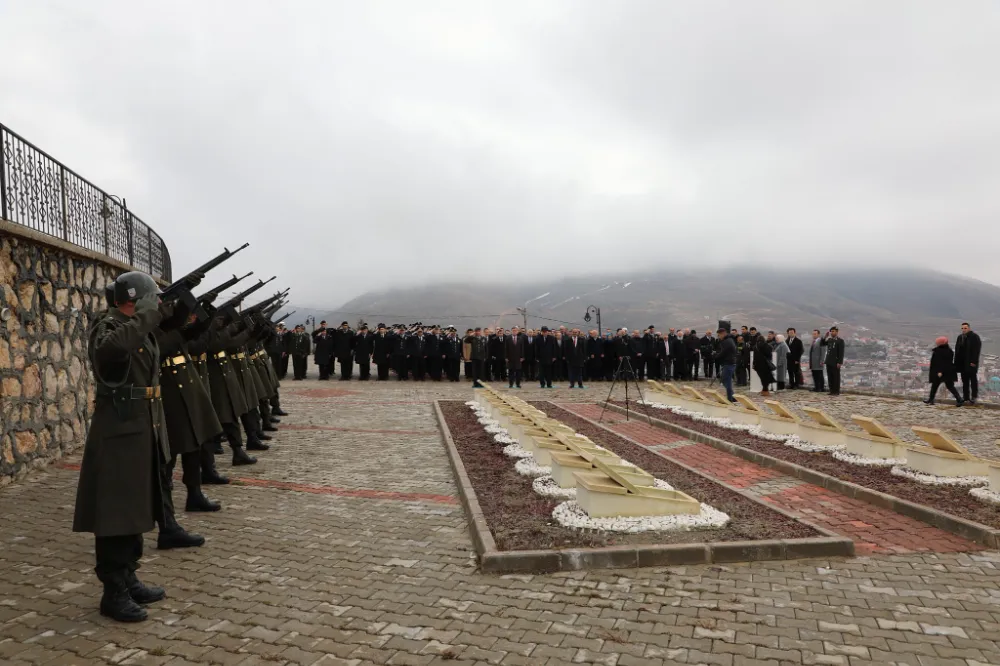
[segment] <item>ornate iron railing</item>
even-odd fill
[[[102,190],[0,123],[0,218],[58,238],[83,248],[97,252],[169,281],[171,277],[171,266],[169,253],[161,237],[128,210],[124,200]]]

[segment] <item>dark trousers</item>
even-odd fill
[[[460,377],[461,365],[461,360],[457,358],[450,358],[444,360],[447,379],[452,382],[458,382]]]
[[[472,375],[472,362],[466,359],[463,363],[464,371],[464,375],[466,379],[470,379]]]
[[[829,391],[831,395],[839,395],[841,387],[841,369],[834,364],[830,364],[826,365],[829,387]]]
[[[532,360],[530,361],[524,361],[522,364],[522,369],[524,378],[529,381],[533,381],[536,380],[537,372],[537,362]]]
[[[283,379],[287,376],[288,370],[289,361],[289,357],[287,354],[283,354],[278,361],[276,368],[278,375],[279,379]]]
[[[676,380],[680,380],[684,377],[684,373],[685,361],[682,357],[673,357],[673,378]]]
[[[825,390],[825,386],[824,373],[822,369],[817,370],[813,369],[811,372],[813,377],[814,390],[820,392]]]
[[[722,367],[721,372],[721,380],[727,392],[727,397],[731,402],[735,400],[733,388],[733,380],[736,369],[735,363],[734,365],[727,365]]]
[[[143,552],[143,537],[141,533],[132,535],[102,536],[95,537],[95,555],[96,562],[95,571],[99,579],[103,582],[110,582],[115,581],[123,583],[125,575],[138,569]]]
[[[415,357],[411,357],[412,365],[413,379],[416,381],[422,381],[425,379],[427,359],[422,356],[417,356]]]
[[[542,388],[551,387],[553,379],[554,364],[543,364],[538,365],[538,380]]]
[[[748,376],[747,367],[742,364],[738,364],[736,370],[736,386],[745,386],[748,380]]]
[[[440,358],[440,356],[435,356],[427,358],[427,372],[431,379],[435,381],[440,381],[442,376],[442,364],[444,359]]]
[[[698,356],[695,356],[688,359],[688,366],[687,377],[690,379],[699,379],[699,360]]]
[[[646,378],[654,380],[659,380],[661,377],[661,362],[659,357],[653,356],[646,359]]]
[[[582,389],[583,385],[583,366],[577,366],[571,363],[568,368],[570,387],[571,389],[577,383]]]
[[[299,355],[295,355],[293,358],[293,377],[297,380],[305,379],[307,370],[307,356]]]
[[[930,401],[934,401],[940,385],[943,383],[948,391],[955,397],[956,401],[962,401],[962,397],[958,393],[953,380],[947,379],[936,378],[931,382]]]
[[[483,378],[484,366],[485,364],[483,359],[471,359],[471,376],[473,383],[479,382]]]
[[[339,359],[341,370],[340,380],[348,380],[352,377],[353,371],[353,359],[349,358]]]
[[[520,387],[521,383],[522,375],[522,370],[518,369],[510,369],[508,375],[509,386],[513,387],[515,386]]]
[[[559,380],[563,381],[567,379],[569,375],[569,364],[567,360],[562,359],[557,362],[557,376]]]
[[[389,371],[390,367],[388,361],[383,361],[376,364],[377,376],[378,381],[384,381],[388,379],[389,375]]]
[[[410,366],[410,359],[405,356],[400,356],[397,365],[397,375],[399,380],[407,380]]]
[[[330,375],[331,370],[329,364],[316,362],[318,368],[319,374],[319,380],[328,380]]]
[[[203,446],[197,450],[180,454],[182,470],[182,481],[189,492],[199,489],[201,485],[201,475],[203,467],[214,468],[214,457],[211,449]],[[167,473],[166,478],[171,481],[167,488],[172,488],[172,478],[178,456],[174,454],[166,466]],[[214,446],[210,442],[208,446]]]
[[[789,388],[794,389],[801,388],[803,381],[803,377],[800,363],[789,360],[788,365],[788,370]]]
[[[492,373],[493,378],[498,380],[507,378],[506,360],[500,356],[492,360]]]
[[[714,362],[709,358],[703,358],[703,371],[705,379],[713,377],[713,368]]]
[[[364,359],[358,362],[360,380],[366,380],[370,379],[371,369],[371,364],[369,358],[365,357]]]
[[[632,358],[631,362],[636,378],[643,381],[645,378],[646,360],[644,356],[637,356]]]
[[[961,376],[963,389],[963,401],[978,400],[978,384],[977,369],[971,367],[961,372]]]

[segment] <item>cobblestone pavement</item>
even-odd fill
[[[852,539],[857,554],[931,552],[978,552],[982,547],[965,539],[905,516],[797,479],[703,444],[688,440],[639,420],[626,421],[618,413],[605,413],[601,425],[664,457],[695,469],[731,488],[742,491],[791,513],[797,517]],[[596,424],[602,409],[595,404],[561,404],[560,406]]]
[[[951,396],[946,401],[939,393],[937,405],[929,406],[914,400],[889,399],[873,396],[854,394],[843,394],[839,396],[812,393],[809,389],[792,391],[772,392],[770,399],[778,400],[795,411],[800,417],[808,419],[800,408],[804,406],[814,406],[822,409],[850,430],[860,430],[850,419],[852,414],[874,417],[904,441],[923,443],[909,428],[916,425],[941,429],[975,455],[1000,460],[1000,447],[997,443],[1000,436],[1000,410],[977,406],[957,408]],[[707,382],[702,381],[691,384],[697,387],[707,386]],[[752,398],[761,405],[764,400],[755,394]]]
[[[494,577],[477,574],[465,523],[433,416],[433,398],[468,399],[468,385],[324,383],[286,382],[284,403],[291,413],[259,465],[236,470],[246,484],[210,489],[225,505],[220,514],[181,514],[181,522],[209,538],[202,549],[160,552],[149,546],[140,575],[168,589],[168,599],[151,607],[149,622],[119,626],[98,616],[91,538],[70,532],[76,477],[73,459],[0,490],[0,662],[3,666],[94,664],[323,664],[594,664],[655,666],[661,664],[895,664],[961,666],[1000,663],[1000,553],[916,554],[825,560]],[[606,396],[606,387],[580,391],[524,389],[524,398],[593,402]]]

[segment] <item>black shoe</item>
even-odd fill
[[[934,405],[935,403],[935,401],[930,399],[925,399],[924,398],[923,403],[929,405]]]
[[[270,441],[274,438],[264,432],[260,432],[257,436],[257,439],[263,441]],[[249,445],[248,448],[250,448]]]
[[[251,465],[257,463],[257,459],[251,456],[249,456],[243,448],[237,448],[233,450],[232,466]]]
[[[134,572],[130,572],[126,577],[128,594],[134,602],[141,605],[145,605],[157,602],[166,598],[166,592],[162,587],[152,586],[148,586],[144,584],[139,580]]]
[[[277,432],[279,428],[273,427],[273,425],[267,425],[262,428],[263,433],[264,432]]]
[[[179,548],[200,547],[205,543],[205,539],[200,535],[190,533],[178,526],[177,529],[167,532],[160,531],[157,541],[157,549],[164,550]]]
[[[259,441],[249,441],[246,446],[246,450],[251,451],[265,451],[269,450],[269,446]],[[271,439],[268,436],[267,439]]]
[[[956,398],[956,406],[958,407],[962,407],[965,403],[965,402],[962,398],[958,398],[957,400]]]
[[[104,592],[100,604],[100,614],[119,622],[140,622],[146,620],[148,616],[146,611],[133,600],[124,581],[117,581],[116,583],[104,583]]]
[[[202,485],[223,485],[231,483],[228,478],[221,475],[214,469],[207,472],[202,473],[201,481]]]
[[[274,414],[278,416],[285,416],[289,415],[289,413],[280,409],[276,409],[272,410],[272,414]]]
[[[215,512],[221,510],[221,504],[210,500],[204,495],[200,488],[189,489],[186,502],[185,511],[190,512]]]
[[[222,443],[220,442],[216,442],[214,447],[213,452],[216,455],[220,455],[224,453],[224,449]]]

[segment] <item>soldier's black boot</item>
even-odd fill
[[[185,511],[190,512],[214,512],[221,510],[221,504],[210,500],[206,497],[200,487],[191,485],[188,489]]]
[[[166,593],[163,588],[156,586],[147,586],[140,581],[134,572],[129,572],[126,577],[127,589],[129,595],[134,602],[141,605],[146,605],[160,601],[166,597]]]
[[[214,443],[213,448],[213,454],[218,455],[224,454],[224,449],[222,439],[220,436]]]
[[[213,468],[214,469],[203,471],[201,478],[202,485],[223,485],[231,483],[228,477],[223,476],[218,473],[217,469]]]
[[[100,604],[100,614],[119,622],[140,622],[147,619],[147,612],[137,603],[130,596],[127,584],[123,575],[118,574],[110,576],[103,582],[104,592]]]
[[[171,512],[170,512],[159,525],[159,530],[157,542],[157,548],[163,550],[179,548],[200,547],[206,542],[203,536],[187,532],[183,527],[179,525]]]
[[[269,445],[265,444],[255,435],[247,436],[247,442],[246,449],[249,451],[265,451],[270,449]],[[268,436],[266,436],[267,439],[272,439]]]
[[[251,465],[257,463],[257,459],[247,454],[245,450],[240,446],[232,446],[233,454],[232,466]]]
[[[272,410],[272,414],[279,416],[285,416],[290,415],[285,411],[280,408],[275,408]]]

